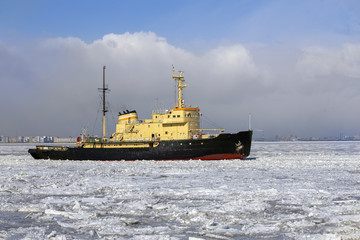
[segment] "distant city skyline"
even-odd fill
[[[171,77],[172,64],[178,70],[183,70],[188,87],[184,89],[185,103],[199,106],[205,119],[202,123],[205,128],[214,124],[230,133],[248,129],[248,114],[252,115],[252,127],[257,135],[262,135],[266,138],[293,135],[301,138],[308,137],[355,136],[360,135],[360,2],[353,0],[308,0],[210,1],[206,0],[177,2],[160,0],[148,1],[139,0],[131,1],[77,1],[15,0],[0,2],[0,135],[9,136],[78,136],[85,127],[92,134],[101,135],[101,126],[98,114],[100,99],[97,89],[102,85],[102,66],[107,65],[106,79],[111,91],[108,98],[112,112],[108,116],[108,133],[114,130],[117,113],[126,109],[137,110],[140,119],[150,118],[152,110],[159,108],[169,109],[174,106],[174,83]]]

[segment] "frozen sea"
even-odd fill
[[[360,142],[253,142],[252,156],[257,160],[207,161],[161,161],[107,162],[34,160],[26,151],[33,145],[0,144],[0,239],[190,239],[194,240],[211,239],[360,239]]]

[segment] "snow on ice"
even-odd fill
[[[26,151],[32,145],[0,145],[0,238],[9,239],[190,239],[194,240],[205,239],[360,239],[360,142],[284,142],[264,143],[254,142],[252,156],[257,160],[241,161],[152,161],[116,162],[66,161],[34,160]]]

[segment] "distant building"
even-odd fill
[[[288,136],[276,136],[276,141],[297,141],[298,139],[298,137],[296,136],[290,135]]]
[[[8,143],[9,141],[9,137],[5,136],[0,136],[0,143]]]
[[[72,137],[62,138],[58,137],[54,137],[54,141],[52,142],[57,143],[74,143],[76,142],[76,138]]]

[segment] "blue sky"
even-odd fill
[[[298,38],[310,41],[322,41],[321,35],[333,34],[352,37],[358,36],[360,31],[359,20],[360,3],[355,1],[325,0],[327,1],[313,0],[298,1],[294,0],[263,0],[213,1],[209,0],[193,1],[143,1],[139,0],[131,1],[88,1],[84,0],[70,1],[52,1],[42,0],[26,1],[16,0],[12,1],[2,1],[0,15],[1,38],[6,41],[19,40],[19,38],[34,39],[52,37],[77,37],[87,42],[91,42],[109,33],[122,33],[127,32],[150,31],[164,37],[172,44],[193,45],[208,43],[212,45],[216,44],[240,42],[245,43],[259,42],[264,43],[286,43],[283,41],[297,41]]]
[[[108,65],[109,84],[113,89],[111,96],[115,108],[131,107],[143,112],[142,118],[148,118],[154,106],[155,98],[167,107],[171,107],[173,98],[173,87],[170,77],[172,64],[184,71],[190,83],[184,94],[195,105],[199,104],[202,110],[220,126],[234,132],[247,127],[247,115],[251,112],[253,116],[253,125],[264,135],[270,136],[291,134],[301,136],[331,136],[360,134],[358,106],[360,98],[360,2],[355,0],[301,0],[175,1],[80,1],[13,0],[0,2],[0,80],[3,87],[0,91],[0,111],[9,113],[0,121],[0,135],[14,135],[18,133],[25,135],[71,135],[94,118],[93,104],[98,100],[96,89],[103,65]],[[133,85],[146,87],[136,90],[136,100],[130,93]],[[64,114],[58,115],[50,106],[56,105]]]

